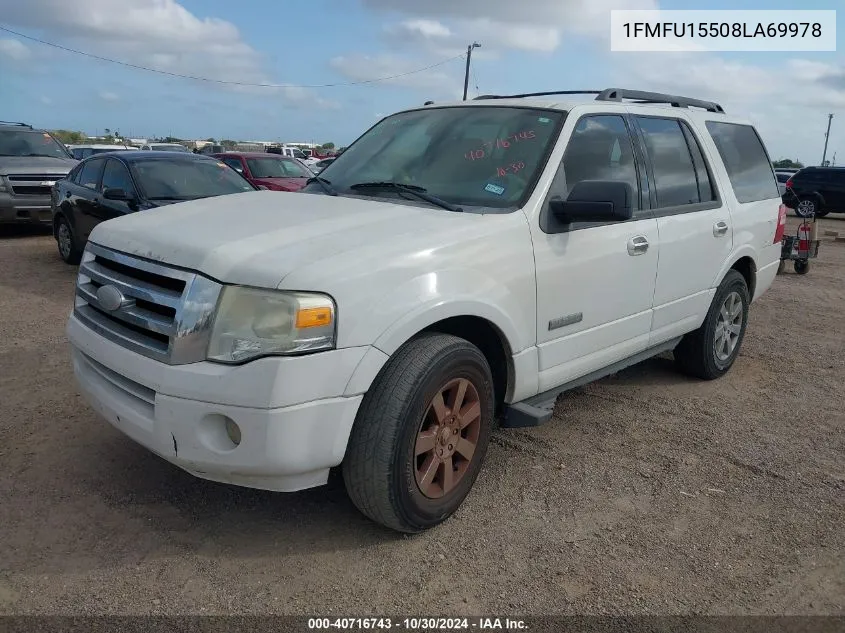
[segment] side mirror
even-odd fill
[[[575,184],[566,200],[556,199],[549,200],[550,210],[561,224],[571,224],[577,222],[619,222],[631,219],[633,211],[633,189],[629,183],[618,181],[581,181]]]
[[[130,195],[122,189],[116,188],[109,188],[104,190],[103,194],[103,198],[110,200],[120,201],[124,201],[129,202],[134,200],[134,196]]]

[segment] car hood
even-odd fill
[[[466,239],[486,216],[386,201],[302,193],[258,191],[185,202],[166,208],[126,215],[98,225],[91,233],[90,241],[126,253],[201,272],[222,282],[272,288],[278,287],[286,276],[298,268],[357,251],[371,256],[375,250],[382,258],[407,257],[408,249],[440,248]]]
[[[70,158],[38,157],[29,156],[25,157],[11,156],[0,156],[0,174],[6,175],[17,174],[66,174],[77,164],[77,160]]]
[[[262,185],[270,187],[275,186],[280,186],[288,188],[300,188],[304,187],[308,177],[280,177],[278,178],[253,178],[253,182],[258,185]]]

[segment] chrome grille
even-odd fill
[[[77,282],[74,314],[86,325],[108,339],[143,355],[171,364],[183,364],[204,360],[214,312],[221,288],[220,284],[198,274],[89,243],[81,262]]]
[[[65,178],[67,174],[38,174],[34,175],[26,174],[15,174],[7,176],[11,192],[16,195],[36,195],[45,196],[50,195],[53,184],[57,181]]]

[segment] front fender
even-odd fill
[[[369,318],[358,320],[355,330],[348,333],[350,340],[371,342],[375,347],[390,355],[415,334],[436,322],[452,317],[463,316],[476,316],[491,322],[503,335],[513,355],[536,342],[535,286],[524,282],[508,284],[480,271],[471,269],[446,269],[422,274],[409,280],[381,297],[368,313]]]

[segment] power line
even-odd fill
[[[230,81],[177,73],[143,66],[109,58],[74,49],[26,35],[0,25],[0,30],[25,39],[71,53],[131,68],[173,77],[219,84],[249,87],[272,88],[325,88],[351,86],[376,83],[420,73],[446,64],[459,58],[465,57],[463,53],[419,69],[393,75],[366,80],[323,84],[316,84],[306,85],[257,83]]]
[[[477,97],[480,94],[479,89],[478,82],[475,69],[474,67],[471,67],[471,73],[474,85],[475,85],[475,91]]]

